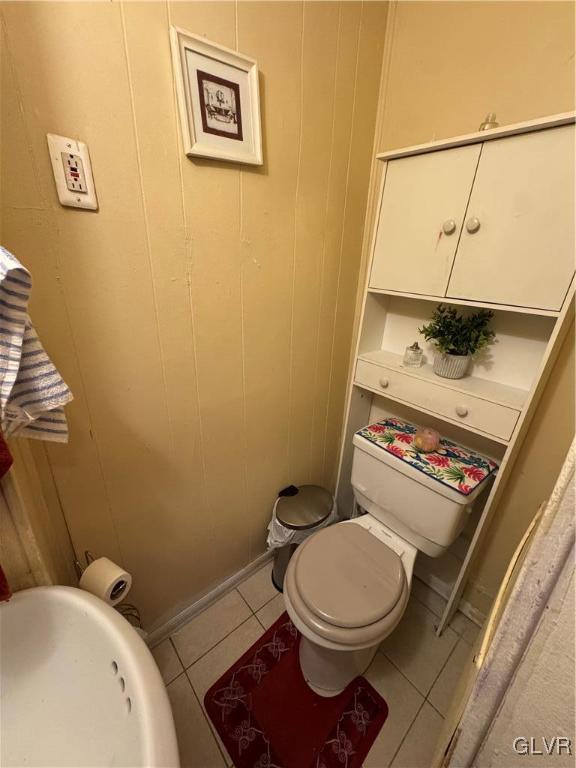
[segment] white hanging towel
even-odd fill
[[[44,350],[28,315],[28,304],[32,282],[30,272],[9,252],[0,245],[0,409],[2,429],[5,436],[27,437],[58,442],[68,442],[68,429],[63,407],[74,397]]]

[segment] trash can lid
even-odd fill
[[[304,530],[315,526],[323,522],[330,515],[333,505],[333,498],[329,491],[319,486],[313,485],[303,485],[298,487],[298,493],[292,496],[283,496],[279,498],[276,508],[276,518],[285,527],[296,530]]]

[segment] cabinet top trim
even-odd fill
[[[377,159],[384,161],[442,150],[491,140],[575,123],[576,119],[576,112],[568,112],[514,124],[505,125],[500,127],[480,132],[476,132],[460,136],[388,151],[376,155]]]

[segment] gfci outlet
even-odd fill
[[[67,153],[62,152],[61,154],[67,188],[73,192],[78,192],[82,194],[87,194],[87,188],[82,159],[79,154]]]
[[[98,210],[98,205],[92,173],[88,148],[86,144],[77,140],[52,134],[46,134],[59,201],[63,206],[67,206],[92,210]]]

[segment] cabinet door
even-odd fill
[[[405,292],[443,296],[447,285],[480,152],[480,144],[388,161],[375,245],[375,249],[369,287]]]
[[[448,289],[450,297],[554,310],[560,309],[574,271],[574,125],[557,128],[486,142],[483,146],[476,177]]]

